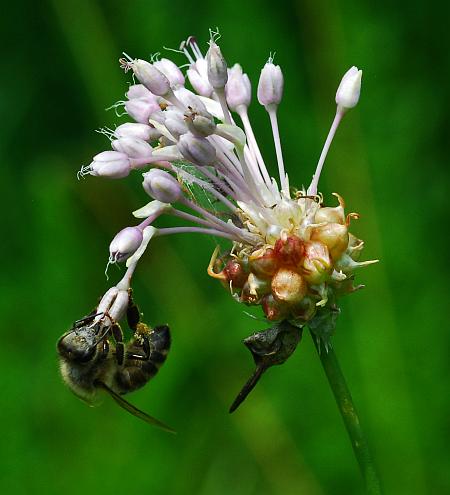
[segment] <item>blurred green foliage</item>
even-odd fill
[[[222,49],[229,63],[240,62],[256,86],[259,70],[272,50],[285,75],[285,96],[279,112],[285,160],[293,185],[309,181],[334,112],[334,93],[342,74],[354,63],[365,70],[360,105],[345,118],[327,161],[321,187],[328,201],[335,190],[344,195],[349,209],[362,213],[354,232],[366,241],[365,258],[381,258],[381,263],[357,274],[367,289],[344,299],[334,343],[372,445],[386,493],[400,495],[450,493],[450,428],[448,292],[448,155],[445,148],[448,131],[449,88],[448,41],[443,2],[360,2],[353,0],[222,2],[45,0],[9,2],[0,19],[4,50],[0,105],[2,115],[0,141],[3,214],[2,319],[2,433],[0,453],[0,488],[2,493],[91,494],[107,493],[308,495],[362,493],[362,483],[343,426],[308,334],[287,364],[270,370],[242,408],[230,417],[227,408],[252,369],[251,357],[240,340],[265,324],[251,319],[205,271],[214,242],[194,235],[156,240],[138,270],[134,294],[151,323],[169,322],[173,333],[173,349],[161,373],[150,385],[130,398],[135,404],[174,426],[180,433],[175,437],[150,428],[106,400],[102,407],[90,410],[64,387],[58,374],[54,343],[71,322],[88,312],[108,286],[103,274],[109,241],[120,228],[133,222],[131,211],[146,202],[138,174],[124,181],[76,180],[75,172],[108,143],[92,130],[118,121],[103,109],[122,97],[130,77],[121,72],[117,60],[123,50],[142,59],[195,33],[204,48],[209,27],[220,26]],[[274,159],[268,118],[255,102],[250,109],[258,138],[273,168]],[[121,274],[110,269],[111,283]]]

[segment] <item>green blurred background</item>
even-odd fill
[[[123,50],[142,59],[195,33],[204,49],[210,27],[220,26],[221,47],[229,63],[240,62],[256,86],[259,71],[272,50],[285,75],[285,94],[279,113],[285,159],[292,183],[300,185],[311,176],[334,113],[334,94],[341,75],[353,64],[365,69],[360,105],[345,118],[327,161],[321,187],[328,202],[335,190],[345,197],[349,210],[362,213],[352,230],[366,241],[365,259],[380,258],[382,263],[359,272],[357,280],[368,287],[344,300],[334,343],[369,437],[387,495],[450,494],[450,428],[448,294],[448,156],[444,147],[448,134],[449,85],[448,44],[444,2],[377,2],[309,0],[294,2],[117,1],[45,0],[38,2],[12,2],[2,11],[3,56],[0,107],[2,114],[0,140],[3,223],[1,389],[0,489],[2,493],[91,494],[123,493],[181,494],[336,495],[362,493],[362,484],[345,430],[308,334],[288,363],[269,372],[242,408],[230,417],[226,409],[252,369],[251,357],[240,340],[265,324],[250,319],[217,283],[207,277],[205,268],[215,243],[210,239],[188,235],[157,240],[141,263],[134,283],[137,300],[150,323],[170,322],[174,344],[167,363],[154,382],[131,397],[132,402],[178,429],[175,437],[148,427],[106,400],[100,408],[89,409],[64,387],[58,373],[54,342],[73,321],[88,312],[108,286],[120,277],[118,270],[110,269],[110,283],[103,276],[109,241],[119,229],[134,222],[130,212],[146,202],[138,174],[122,181],[76,180],[76,170],[109,145],[94,129],[119,121],[106,107],[122,97],[130,77],[119,69],[118,58]],[[270,129],[265,112],[254,102],[250,112],[267,161],[275,165]]]

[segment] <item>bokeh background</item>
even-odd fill
[[[447,24],[444,3],[335,0],[236,2],[47,0],[9,2],[0,19],[3,42],[0,142],[2,200],[1,389],[0,490],[4,493],[86,494],[129,493],[222,495],[358,494],[364,491],[348,439],[308,334],[288,363],[269,372],[241,409],[230,417],[226,409],[252,369],[252,359],[240,340],[266,324],[250,319],[217,283],[207,277],[205,268],[215,243],[210,239],[188,235],[157,240],[141,263],[135,279],[135,293],[148,322],[170,322],[174,347],[159,377],[131,398],[135,404],[174,426],[180,433],[174,437],[149,427],[109,402],[90,410],[64,387],[58,373],[55,342],[74,320],[87,313],[120,272],[110,269],[110,283],[103,276],[109,241],[119,229],[134,222],[130,212],[146,202],[138,174],[122,181],[76,180],[76,171],[109,144],[93,130],[119,121],[106,107],[122,97],[131,78],[120,70],[117,60],[123,50],[142,59],[195,33],[204,48],[210,27],[220,26],[222,49],[229,63],[240,62],[256,86],[259,71],[272,50],[285,75],[285,94],[279,113],[285,159],[292,183],[300,185],[310,178],[334,113],[334,94],[341,75],[353,64],[365,69],[361,102],[344,120],[327,161],[321,187],[328,201],[335,190],[345,196],[349,209],[362,213],[354,232],[366,241],[365,259],[380,258],[382,262],[357,274],[366,289],[344,299],[334,344],[355,399],[388,495],[450,494],[450,337],[448,321],[448,157],[445,146],[448,139],[449,81]],[[250,111],[264,155],[275,167],[270,128],[265,112],[254,102]]]

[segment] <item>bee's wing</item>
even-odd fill
[[[117,403],[120,406],[126,410],[133,415],[152,425],[160,428],[168,432],[175,434],[177,432],[162,422],[155,418],[142,411],[127,401],[122,397],[105,384],[103,382],[99,382],[99,386],[109,393],[109,394]]]

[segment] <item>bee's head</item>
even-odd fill
[[[99,338],[99,334],[101,330],[97,325],[92,326],[84,326],[70,330],[59,339],[57,345],[57,351],[60,357],[74,363],[87,363],[93,360],[96,354],[97,346],[101,340]]]

